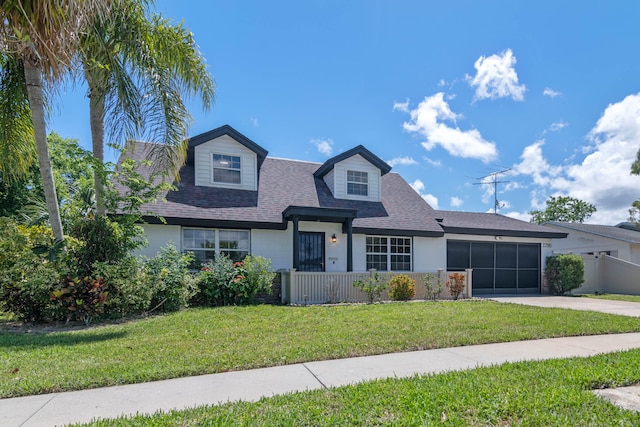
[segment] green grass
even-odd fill
[[[150,416],[140,416],[95,422],[93,426],[181,426],[200,425],[223,426],[373,426],[381,425],[402,426],[446,425],[455,426],[640,426],[640,413],[620,409],[593,395],[591,389],[633,384],[640,381],[640,349],[592,357],[536,362],[523,362],[457,372],[403,379],[388,379],[333,389],[304,392],[267,398],[251,403],[243,402],[198,408]]]
[[[585,297],[590,298],[621,301],[636,302],[640,302],[640,296],[633,295],[613,294],[581,294],[580,297]]]
[[[9,332],[0,333],[0,397],[7,397],[139,382],[201,374],[270,366],[317,360],[436,348],[552,337],[640,331],[640,319],[593,312],[541,308],[484,301],[463,301],[459,302],[432,302],[367,305],[296,307],[269,306],[229,307],[210,309],[195,309],[122,324],[97,327],[85,330],[38,334]]]

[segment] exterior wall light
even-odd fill
[[[337,241],[337,238],[335,233],[333,234],[332,234],[331,238],[331,242],[334,243],[338,242]]]

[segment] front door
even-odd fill
[[[321,272],[325,271],[324,264],[324,241],[325,233],[321,232],[299,232],[299,271],[314,272]]]

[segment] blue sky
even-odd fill
[[[614,224],[626,220],[631,203],[640,197],[640,177],[628,174],[640,142],[640,25],[640,1],[595,2],[433,1],[188,1],[158,0],[156,9],[166,17],[181,21],[192,31],[217,82],[216,106],[206,114],[196,102],[190,104],[195,121],[190,130],[191,137],[227,123],[269,151],[270,156],[321,162],[361,143],[387,162],[435,208],[482,212],[494,210],[492,186],[476,185],[493,172],[510,170],[498,176],[499,213],[527,220],[529,210],[544,208],[544,201],[551,195],[570,195],[595,204],[599,211],[588,222]],[[88,106],[83,87],[63,94],[57,113],[50,120],[50,129],[89,146]]]

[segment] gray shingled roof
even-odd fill
[[[495,214],[433,210],[398,173],[387,173],[381,177],[382,202],[374,202],[338,199],[334,197],[322,178],[313,175],[323,164],[266,157],[260,169],[258,191],[251,191],[199,186],[195,186],[193,162],[189,162],[180,169],[180,180],[174,183],[178,191],[170,191],[163,195],[166,200],[142,206],[142,212],[150,212],[164,218],[168,224],[197,226],[278,229],[286,229],[283,212],[292,206],[310,208],[333,209],[337,213],[355,210],[357,214],[353,222],[353,232],[358,233],[396,235],[417,235],[438,237],[448,233],[526,237],[566,237],[567,233],[551,231],[546,227]],[[138,160],[147,159],[155,144],[136,142],[133,147],[129,146],[125,156]],[[152,216],[145,218],[150,222],[156,221]],[[148,174],[148,167],[140,172]]]
[[[578,231],[631,243],[640,243],[640,230],[634,230],[617,226],[602,225],[575,223],[553,222],[547,222],[545,225],[564,229],[569,231],[572,230]]]
[[[500,235],[518,237],[561,238],[566,238],[567,233],[552,231],[548,228],[540,225],[526,222],[498,214],[436,210],[434,213],[435,217],[441,224],[447,233],[462,234],[487,235]]]
[[[151,212],[165,218],[169,224],[213,226],[249,226],[253,228],[265,228],[284,229],[283,212],[288,206],[353,209],[357,210],[357,216],[353,223],[354,232],[436,236],[443,236],[442,229],[433,217],[433,210],[397,173],[388,173],[381,178],[382,188],[382,202],[372,202],[336,199],[322,179],[314,177],[314,173],[322,164],[282,159],[266,158],[260,170],[258,191],[251,191],[195,186],[193,165],[187,164],[180,169],[180,181],[175,183],[178,190],[169,192],[164,196],[167,200],[143,206],[142,212]],[[153,144],[137,142],[128,155],[136,160],[145,159]]]

